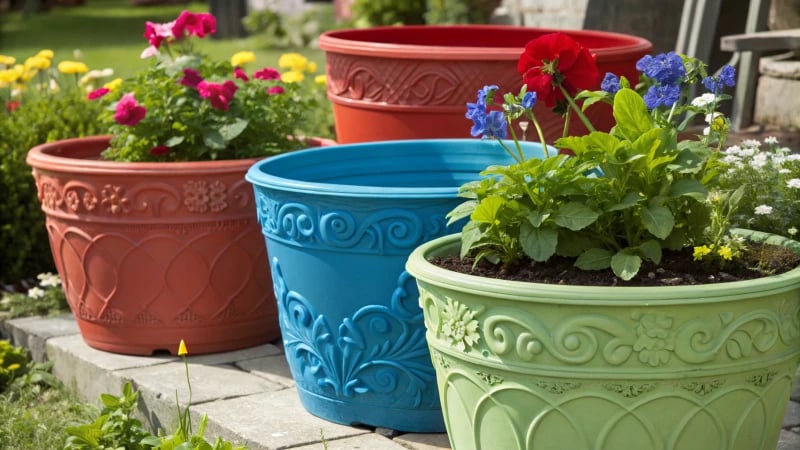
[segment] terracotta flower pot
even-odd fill
[[[252,189],[243,176],[256,159],[176,163],[124,163],[99,160],[100,152],[108,146],[108,135],[58,141],[34,147],[28,154],[47,225],[52,253],[71,309],[88,346],[119,353],[149,355],[160,351],[175,352],[180,339],[184,339],[194,354],[227,351],[268,342],[279,337],[276,308],[264,243],[255,213]],[[310,144],[325,145],[328,141],[317,141]]]
[[[326,70],[328,82],[328,97],[332,101],[338,142],[345,143],[396,139],[469,137],[471,122],[464,117],[467,102],[474,102],[478,90],[488,84],[497,84],[504,91],[518,91],[522,82],[516,68],[517,61],[526,43],[534,38],[557,30],[525,27],[494,25],[422,25],[417,26],[378,27],[329,31],[320,35],[319,44],[326,53]],[[635,68],[636,61],[652,50],[652,44],[644,38],[611,32],[583,30],[558,30],[568,34],[596,54],[600,73],[611,72],[637,82],[639,73]],[[535,112],[544,129],[546,138],[550,143],[562,135],[563,119],[541,104],[537,106]],[[599,129],[609,130],[613,123],[610,106],[596,105],[588,110],[588,116]],[[570,124],[570,135],[584,134],[586,130],[574,116]],[[533,141],[533,131],[529,130],[527,137]]]

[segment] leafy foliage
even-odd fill
[[[324,7],[326,5],[312,4],[306,10],[293,14],[286,14],[269,8],[251,11],[243,20],[244,27],[262,48],[314,48],[321,33],[335,28],[336,26],[332,8]]]
[[[70,311],[69,307],[58,276],[48,273],[37,275],[40,280],[40,285],[29,289],[27,293],[18,292],[6,293],[0,299],[0,310],[8,313],[9,318],[36,316],[51,316]],[[50,282],[50,280],[57,280],[57,282]]]
[[[425,21],[429,24],[484,24],[488,23],[494,10],[500,5],[501,0],[427,0],[427,11],[425,14]]]
[[[408,25],[425,24],[426,0],[355,0],[352,6],[354,25],[358,27],[362,27],[403,24]]]

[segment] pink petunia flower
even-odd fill
[[[267,89],[266,92],[271,95],[282,94],[286,91],[285,90],[282,86],[274,86]]]
[[[147,59],[158,55],[159,51],[156,47],[152,46],[148,46],[148,47],[144,49],[140,55],[140,59]]]
[[[114,118],[116,122],[122,125],[133,126],[137,125],[146,115],[146,109],[138,104],[133,93],[126,93],[119,101],[116,106],[116,111],[114,115]]]
[[[237,67],[234,70],[234,77],[243,81],[247,82],[249,81],[249,77],[247,75],[241,68]]]
[[[169,153],[170,149],[170,148],[164,145],[161,145],[154,147],[150,150],[150,154],[154,156],[160,156]]]
[[[95,100],[100,98],[110,92],[109,88],[101,87],[90,92],[87,96],[88,100]]]
[[[195,35],[202,38],[209,34],[214,34],[216,31],[216,20],[214,16],[208,13],[199,13],[195,14],[185,10],[177,18],[172,29],[173,36],[177,39],[183,38],[186,34]]]
[[[255,72],[253,76],[257,79],[270,80],[275,80],[280,79],[280,72],[273,68],[264,68]]]
[[[229,107],[229,104],[238,88],[233,81],[227,80],[223,84],[215,83],[211,83],[204,81],[200,82],[197,86],[198,91],[201,97],[209,99],[212,107],[227,111]]]
[[[144,36],[152,46],[158,49],[165,39],[174,37],[173,34],[173,26],[175,25],[175,21],[162,24],[147,21],[145,24]]]
[[[179,81],[179,83],[187,87],[193,88],[197,89],[198,84],[204,81],[201,75],[197,70],[188,68],[183,69],[184,76]]]

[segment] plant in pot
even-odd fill
[[[141,56],[153,58],[149,67],[135,77],[90,91],[88,98],[109,105],[99,118],[111,135],[58,141],[33,148],[28,155],[47,224],[52,253],[69,303],[85,341],[92,347],[115,352],[148,355],[160,350],[167,351],[180,339],[192,340],[198,353],[232,350],[273,340],[279,335],[267,261],[253,207],[253,195],[243,176],[253,162],[268,155],[332,141],[305,139],[296,126],[315,103],[296,84],[281,82],[279,70],[268,67],[252,72],[246,69],[253,54],[239,52],[228,61],[216,62],[193,50],[194,40],[214,33],[216,21],[211,14],[183,12],[172,22],[164,24],[146,23],[144,35],[150,43]]]
[[[578,101],[586,108],[596,101],[612,103],[615,125],[610,131],[560,138],[544,160],[520,158],[513,164],[488,168],[483,180],[466,184],[460,192],[469,199],[450,213],[451,219],[469,218],[461,233],[426,242],[411,253],[405,268],[417,281],[450,444],[457,449],[519,448],[530,449],[775,449],[800,354],[800,269],[796,269],[800,244],[784,237],[729,227],[745,188],[720,190],[721,148],[730,122],[716,111],[725,87],[734,84],[732,67],[708,77],[702,62],[672,53],[643,57],[636,65],[643,74],[639,85],[607,73],[600,91],[581,91],[596,69],[585,49],[561,33],[531,41],[520,59],[525,87],[517,94],[505,94],[503,110],[492,110],[498,86],[486,86],[468,108],[474,135],[495,136],[505,133],[509,122],[524,116],[536,125],[531,105],[548,97],[567,104],[583,117]],[[681,141],[677,135],[698,115],[709,122],[706,135]],[[700,82],[710,91],[697,98],[686,98],[687,87]]]

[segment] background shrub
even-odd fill
[[[46,96],[37,96],[27,100],[12,113],[0,112],[0,200],[0,278],[0,282],[12,283],[20,279],[32,277],[39,273],[54,270],[45,225],[30,167],[25,162],[26,153],[35,145],[56,140],[102,133],[96,120],[102,106],[97,103],[86,101],[82,92],[74,90]]]

